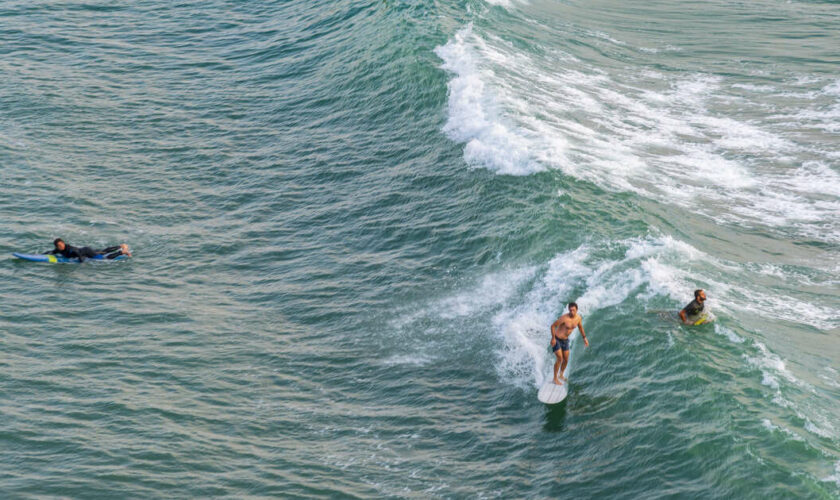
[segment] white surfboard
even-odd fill
[[[564,381],[562,385],[556,385],[550,377],[538,391],[538,400],[547,404],[555,404],[564,400],[568,393],[568,380]]]

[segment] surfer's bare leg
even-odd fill
[[[554,366],[554,383],[558,385],[562,385],[562,381],[558,380],[558,371],[561,366],[563,358],[562,351],[558,349],[555,353],[556,359]],[[562,366],[565,368],[565,365]]]
[[[569,360],[570,351],[562,351],[562,362],[560,372],[560,379],[567,380],[564,374],[566,368]],[[555,380],[557,379],[556,370],[555,371]]]

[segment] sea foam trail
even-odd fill
[[[627,240],[585,244],[556,256],[543,265],[502,270],[488,275],[459,292],[440,298],[393,321],[391,326],[399,331],[415,332],[418,324],[429,324],[427,331],[434,333],[439,348],[448,349],[445,337],[448,330],[487,332],[488,325],[503,347],[499,352],[498,374],[500,378],[521,387],[539,384],[546,374],[548,327],[569,300],[576,300],[583,315],[625,303],[662,305],[664,301],[676,309],[699,283],[710,291],[710,308],[718,313],[729,315],[745,310],[762,310],[765,317],[774,314],[781,320],[786,319],[783,308],[777,307],[777,296],[760,292],[768,277],[756,287],[745,281],[736,286],[727,284],[726,273],[743,274],[743,268],[754,266],[720,260],[669,236],[647,236]],[[788,307],[809,307],[810,314],[801,316],[800,320],[818,328],[832,328],[838,321],[829,305],[805,304],[788,297]],[[766,380],[776,380],[778,375],[771,373],[777,371],[786,379],[792,374],[775,369],[785,364],[761,343],[749,361],[764,371]],[[723,324],[716,324],[713,330],[735,344],[743,344],[745,339]],[[613,256],[617,248],[624,248],[620,259]],[[781,283],[788,279],[783,275],[774,278]]]
[[[568,301],[575,299],[583,316],[628,302],[646,303],[653,299],[660,300],[664,297],[676,304],[683,300],[694,285],[695,276],[680,269],[676,264],[688,258],[705,258],[704,254],[683,243],[666,236],[640,238],[600,244],[590,243],[573,250],[559,254],[550,261],[529,290],[514,303],[505,304],[491,317],[494,329],[503,341],[505,348],[500,356],[499,376],[522,387],[541,384],[549,374],[553,358],[547,353],[548,327],[564,309]],[[624,248],[623,256],[616,258],[613,254],[616,247]],[[580,333],[576,331],[571,338],[574,346]],[[573,360],[568,369],[570,373],[574,371]]]
[[[805,103],[788,106],[776,105],[772,114],[764,110],[767,92],[755,92],[719,76],[700,73],[666,74],[651,70],[628,74],[611,74],[558,50],[542,54],[525,52],[503,39],[469,25],[457,32],[450,41],[436,49],[444,70],[454,75],[449,83],[448,118],[443,130],[451,139],[464,143],[464,159],[470,166],[488,169],[502,175],[530,175],[550,168],[614,191],[630,191],[655,200],[685,207],[732,224],[767,226],[823,241],[840,242],[840,175],[829,137],[805,144],[797,138],[810,127],[822,129],[830,125],[840,107],[836,90],[837,81],[826,82],[812,108]],[[741,119],[731,111],[734,103],[746,110]],[[773,86],[774,96],[782,93]]]
[[[612,308],[608,314],[618,321],[622,314],[634,315],[646,309],[679,308],[698,284],[710,292],[709,308],[717,315],[729,319],[747,303],[773,301],[758,292],[766,282],[753,285],[747,279],[735,285],[726,285],[725,272],[744,276],[744,269],[755,266],[720,260],[670,236],[647,236],[616,241],[590,242],[556,255],[545,264],[498,271],[443,297],[421,305],[392,323],[390,330],[412,338],[417,351],[405,360],[442,360],[476,346],[488,346],[498,378],[504,383],[526,390],[533,390],[550,377],[554,359],[548,349],[549,325],[564,311],[568,301],[575,300],[584,319],[596,312]],[[803,421],[802,431],[823,438],[838,439],[838,431],[830,416],[834,410],[830,403],[811,400],[817,389],[796,376],[786,360],[768,346],[770,331],[734,331],[724,320],[718,319],[712,330],[731,344],[735,360],[739,359],[754,381],[767,388],[763,400],[790,411],[790,417]],[[801,319],[827,325],[837,321],[830,308],[815,308],[813,317],[805,316]],[[599,342],[600,330],[589,322],[588,335],[592,342]],[[576,330],[572,336],[572,351],[580,355],[579,334]],[[576,355],[573,355],[566,373],[574,375]],[[825,377],[835,373],[826,366]]]

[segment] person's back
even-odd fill
[[[60,255],[69,259],[77,259],[83,261],[87,258],[95,258],[102,256],[107,259],[112,259],[120,255],[132,256],[127,245],[123,244],[106,248],[101,250],[95,250],[90,247],[76,247],[67,244],[60,238],[54,239],[54,249],[44,254]]]

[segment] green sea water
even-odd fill
[[[118,4],[89,0],[0,2],[0,255],[0,498],[840,498],[840,6],[836,2],[755,0],[751,2],[485,1],[141,1]],[[579,303],[590,347],[573,337],[567,400],[551,407],[537,402],[536,391],[551,373],[548,326],[572,299]],[[49,265],[18,261],[10,253],[47,251],[56,236],[76,245],[130,244],[135,256],[126,262]],[[690,328],[657,311],[678,311],[697,287],[706,289],[715,322]]]

